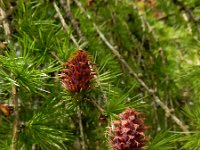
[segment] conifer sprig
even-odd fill
[[[199,141],[200,137],[199,128],[199,98],[200,94],[199,89],[199,21],[198,17],[200,13],[198,0],[187,1],[175,0],[166,1],[160,0],[139,0],[129,1],[103,0],[99,1],[91,0],[82,1],[78,0],[71,1],[18,0],[2,0],[0,6],[0,139],[0,149],[28,149],[32,150],[63,149],[122,149],[126,146],[133,146],[137,149],[144,148],[151,150],[192,149],[199,149]],[[131,118],[142,118],[143,114],[137,114],[138,111],[144,112],[145,122],[148,127],[145,136],[134,134],[136,138],[131,137],[138,125],[144,126]],[[79,52],[72,56],[73,50],[84,49],[86,53],[93,56],[85,61],[75,57],[85,55]],[[65,88],[61,85],[61,73],[67,77],[65,81]],[[130,108],[136,115],[128,115],[125,108]],[[123,131],[125,136],[114,134],[118,131]],[[64,61],[70,58],[78,62],[68,61],[68,65]],[[91,82],[87,82],[93,71],[97,72],[90,78]],[[148,140],[143,143],[141,139],[148,136]],[[66,85],[74,85],[74,91]],[[81,82],[66,82],[67,79]],[[130,122],[137,124],[133,129]],[[12,113],[14,104],[17,109]],[[108,132],[107,126],[110,130],[115,129],[115,131]],[[95,62],[94,69],[91,60]],[[72,66],[78,66],[74,70]],[[121,126],[123,130],[116,127]]]
[[[105,36],[99,29],[95,22],[93,22],[93,25],[95,29],[104,43],[105,43],[117,58],[123,65],[128,71],[130,75],[134,77],[142,87],[144,87],[147,92],[151,95],[156,103],[161,106],[161,107],[166,113],[166,114],[170,116],[183,131],[187,134],[189,134],[189,132],[187,128],[184,124],[178,117],[171,113],[170,109],[165,105],[155,93],[153,89],[149,88],[144,81],[140,79],[136,73],[134,71],[124,59],[112,44],[107,40]],[[90,21],[91,19],[91,18],[89,14],[87,14],[87,13],[80,2],[77,0],[75,0],[75,1],[80,8]]]

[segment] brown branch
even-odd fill
[[[87,100],[93,104],[99,111],[101,114],[104,114],[105,111],[104,110],[96,101],[93,97],[89,97]]]
[[[86,38],[83,34],[78,25],[78,22],[74,17],[70,9],[70,5],[68,1],[68,4],[65,4],[63,0],[60,0],[60,3],[62,7],[63,7],[66,14],[66,17],[70,20],[72,25],[80,39],[84,42],[86,42]]]
[[[163,65],[164,64],[166,63],[164,55],[163,49],[160,45],[158,38],[157,38],[154,30],[153,29],[153,28],[147,20],[145,16],[143,15],[142,14],[142,13],[136,4],[134,2],[132,3],[133,5],[133,9],[137,12],[140,19],[142,23],[143,33],[146,29],[147,27],[147,30],[152,36],[154,40],[157,44],[159,46],[158,50],[159,49],[160,54],[162,61]]]
[[[11,146],[11,150],[15,150],[19,149],[17,147],[17,143],[19,132],[19,128],[18,130],[19,124],[19,117],[18,102],[17,89],[16,85],[13,84],[12,89],[12,96],[14,107],[14,118],[13,129],[12,142]]]
[[[145,84],[145,82],[138,77],[138,76],[128,64],[122,57],[119,53],[108,41],[105,37],[100,31],[97,27],[96,25],[95,28],[100,36],[101,38],[105,43],[111,50],[115,56],[117,56],[118,59],[129,72],[129,74],[135,78],[142,87],[144,87],[147,92],[151,95],[152,95],[152,96],[157,104],[164,110],[166,114],[170,116],[179,127],[186,133],[188,133],[188,129],[187,128],[182,121],[173,114],[171,113],[171,109],[170,109],[162,102],[158,96],[156,96],[155,92]]]
[[[62,66],[64,64],[61,59],[57,56],[56,52],[51,52],[51,54]]]
[[[14,108],[14,115],[13,130],[12,137],[11,150],[17,150],[18,148],[17,149],[17,144],[19,133],[19,116],[18,103],[17,88],[15,84],[13,84],[12,87],[12,97]],[[0,13],[2,21],[3,27],[5,34],[8,38],[8,43],[10,43],[11,37],[11,32],[9,24],[6,18],[8,15],[0,6]]]
[[[142,24],[142,28],[144,33],[146,30],[147,27],[148,32],[152,34],[153,39],[158,43],[158,40],[153,29],[147,21],[146,19],[142,14],[142,13],[134,2],[132,3],[133,5],[133,9],[137,12]]]
[[[175,123],[183,130],[185,134],[189,134],[189,132],[187,128],[181,120],[173,114],[172,115],[171,109],[167,108],[169,107],[165,105],[155,93],[154,90],[153,90],[147,86],[145,82],[138,77],[137,73],[134,72],[134,71],[115,48],[106,38],[102,32],[100,31],[95,22],[93,22],[93,25],[95,29],[99,35],[101,39],[109,48],[112,52],[128,71],[131,76],[135,78],[138,82],[153,98],[156,103],[165,111],[166,115],[170,116]],[[81,10],[87,17],[90,21],[91,19],[91,18],[89,14],[87,14],[87,13],[80,2],[78,0],[74,0]]]
[[[108,99],[108,98],[106,94],[103,90],[103,86],[102,88],[101,83],[97,75],[94,75],[95,81],[96,79],[97,84],[99,87],[102,94],[103,98],[107,103]]]
[[[5,34],[8,38],[8,43],[10,43],[11,37],[11,32],[8,21],[6,18],[8,16],[4,10],[2,10],[4,9],[0,7],[0,10],[1,20]]]
[[[16,9],[16,7],[14,7],[10,6],[10,8],[4,15],[5,16],[1,15],[3,16],[0,16],[0,22],[7,19],[7,17],[11,15],[12,14],[14,9]],[[2,9],[2,8],[1,7],[1,9]]]
[[[162,16],[156,19],[159,21],[163,21],[168,19],[172,16],[173,16],[177,15],[174,13],[170,13],[170,14]]]
[[[70,32],[70,30],[64,19],[64,18],[61,13],[60,10],[57,5],[55,1],[54,0],[53,5],[59,17],[61,23],[63,27],[67,32],[70,36],[70,38],[79,49],[79,45],[75,38]]]
[[[80,132],[81,142],[82,150],[86,150],[86,146],[85,141],[83,127],[82,122],[82,118],[81,113],[82,113],[80,108],[78,105],[78,112],[77,110],[79,121],[79,126]]]

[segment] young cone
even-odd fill
[[[69,58],[68,60],[65,64],[65,69],[63,69],[63,71],[61,75],[63,85],[71,92],[79,93],[82,91],[88,90],[90,87],[90,82],[92,78],[93,78],[95,74],[93,71],[94,69],[90,60],[89,55],[83,50],[79,50],[73,54],[76,56],[73,58]]]
[[[109,128],[109,132],[110,142],[111,147],[116,150],[142,150],[146,149],[144,147],[146,140],[145,134],[144,133],[146,129],[146,128],[143,123],[143,120],[145,120],[137,115],[141,114],[141,113],[136,111],[133,109],[128,108],[126,110],[119,114],[119,120],[114,120],[111,125],[111,128]]]

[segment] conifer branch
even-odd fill
[[[67,25],[64,19],[64,18],[61,13],[60,10],[57,5],[55,1],[54,0],[53,5],[59,17],[61,23],[63,27],[67,32],[70,36],[70,38],[79,49],[79,45],[75,38],[70,32],[69,26]]]
[[[51,54],[62,66],[64,64],[61,60],[57,55],[56,52],[51,52]]]
[[[12,87],[12,97],[14,108],[14,115],[13,130],[12,137],[11,150],[15,150],[19,149],[17,148],[17,144],[19,133],[19,128],[18,130],[19,124],[19,116],[18,103],[17,88],[15,84],[13,84]],[[6,18],[8,15],[0,6],[0,13],[3,19],[1,20],[3,25],[3,27],[5,34],[8,38],[8,43],[10,43],[11,37],[11,32],[9,24]]]
[[[129,72],[129,74],[135,78],[142,87],[144,87],[147,92],[151,95],[152,95],[152,96],[157,104],[165,111],[166,115],[171,116],[171,117],[177,125],[179,125],[180,128],[186,133],[188,133],[189,132],[187,128],[181,120],[173,114],[171,113],[171,109],[170,109],[162,102],[158,96],[156,96],[154,90],[153,90],[147,86],[145,82],[138,77],[138,76],[128,64],[122,57],[119,53],[108,41],[105,37],[100,31],[96,25],[95,28],[97,31],[101,38],[112,51],[115,56],[117,56],[118,59]]]
[[[153,29],[153,28],[147,20],[145,16],[143,15],[142,14],[142,13],[139,9],[137,5],[136,6],[135,2],[133,2],[133,9],[137,12],[140,19],[142,23],[143,32],[147,31],[146,30],[146,27],[148,31],[152,36],[154,40],[157,44],[159,46],[158,50],[159,48],[161,59],[162,57],[162,63],[165,64],[165,59],[163,55],[164,55],[163,49],[164,48],[160,47],[160,44],[157,38],[154,30]]]
[[[167,108],[169,107],[165,105],[155,93],[155,91],[147,86],[145,82],[138,77],[138,76],[128,64],[119,53],[108,41],[105,37],[101,31],[100,33],[100,31],[96,25],[94,26],[96,30],[100,36],[101,38],[105,43],[111,50],[115,56],[117,56],[118,59],[129,72],[129,74],[135,78],[142,87],[144,87],[147,92],[153,97],[155,102],[165,111],[166,115],[171,117],[174,122],[187,134],[189,133],[187,132],[189,132],[187,128],[181,120],[173,114],[171,113],[171,109]]]
[[[79,124],[80,134],[81,140],[81,144],[82,150],[86,150],[86,146],[85,141],[83,128],[82,121],[82,117],[81,113],[82,113],[80,108],[78,105],[77,109],[78,109],[77,113],[78,113]]]
[[[103,114],[105,112],[103,108],[99,105],[93,97],[89,97],[88,100],[89,101],[98,109],[101,114]]]
[[[12,89],[12,96],[14,107],[14,119],[13,128],[12,143],[11,148],[12,150],[16,150],[18,149],[17,146],[17,144],[19,132],[18,126],[19,128],[19,117],[18,102],[17,89],[16,85],[13,84]]]
[[[137,6],[133,1],[133,9],[137,12],[140,19],[142,23],[142,28],[144,33],[145,32],[147,27],[149,33],[151,33],[153,38],[156,42],[157,44],[158,42],[158,40],[153,29],[147,21],[145,17],[143,16],[141,11],[140,11]]]
[[[4,10],[2,10],[4,9],[0,7],[0,10],[1,20],[5,34],[8,38],[8,43],[10,43],[11,37],[11,32],[8,21],[6,18],[8,16]]]
[[[5,15],[0,14],[3,16],[0,16],[0,21],[6,20],[8,16],[12,14],[12,13],[15,8],[15,7],[10,6],[10,9],[5,13],[3,14]],[[1,9],[2,9],[2,8],[1,7]]]
[[[139,77],[124,59],[116,49],[106,38],[102,32],[100,31],[95,22],[93,22],[93,25],[95,29],[99,35],[101,39],[109,48],[112,52],[128,71],[131,76],[135,78],[140,85],[145,88],[145,89],[153,98],[156,103],[165,111],[166,115],[170,116],[175,123],[180,127],[185,134],[189,134],[189,132],[187,128],[181,120],[173,114],[171,113],[171,109],[167,108],[169,107],[165,105],[156,94],[154,90],[148,87],[145,82],[141,79]],[[83,13],[86,15],[89,20],[92,20],[90,16],[85,10],[82,5],[78,0],[74,0]]]
[[[72,25],[80,39],[84,42],[86,42],[86,38],[83,34],[79,27],[78,22],[74,17],[70,9],[70,2],[67,3],[69,4],[64,4],[66,3],[62,0],[60,0],[60,3],[62,7],[63,7],[66,14],[66,17],[70,20]]]
[[[169,19],[169,17],[176,15],[175,13],[172,13],[165,15],[158,18],[158,19],[156,20],[161,21]]]

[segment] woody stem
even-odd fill
[[[85,141],[83,128],[82,121],[82,117],[81,113],[82,113],[79,105],[78,107],[78,114],[79,124],[80,132],[81,144],[82,150],[86,150],[86,146]]]
[[[14,119],[13,128],[13,132],[12,141],[11,150],[17,150],[17,142],[19,133],[18,131],[19,119],[18,104],[17,89],[16,85],[13,85],[12,88],[12,97],[15,110],[14,111]]]

